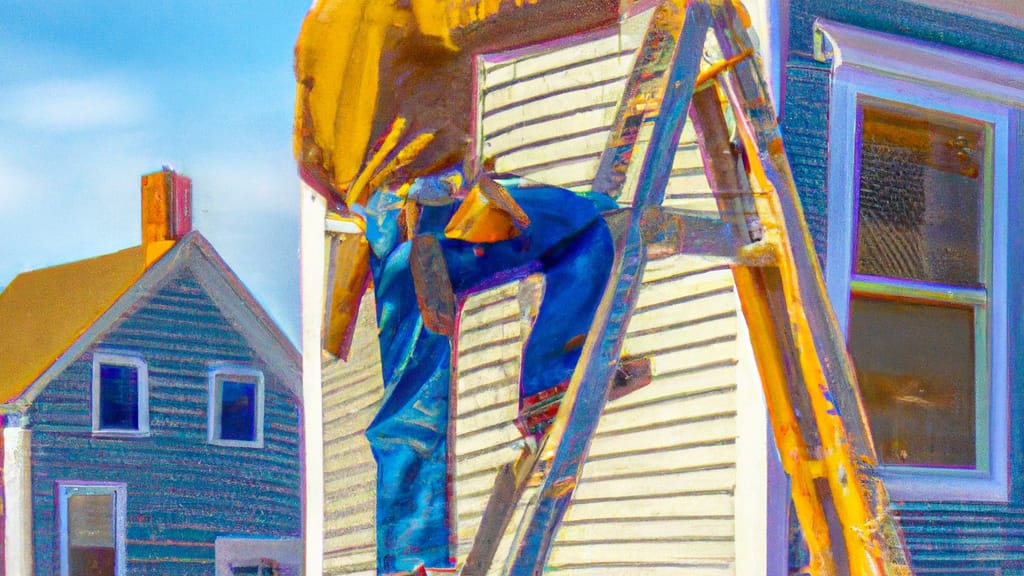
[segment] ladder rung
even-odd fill
[[[814,459],[806,461],[807,469],[813,478],[826,478],[828,475],[828,471],[826,461],[822,459]]]
[[[712,80],[723,72],[733,67],[738,63],[754,55],[754,51],[751,47],[736,55],[730,58],[723,60],[717,62],[701,72],[698,76],[695,82],[695,90],[699,90],[704,84]]]

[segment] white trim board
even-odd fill
[[[998,101],[1013,105],[1024,105],[1024,66],[992,57],[972,53],[954,48],[860,28],[819,18],[814,25],[816,58],[823,60],[831,56],[834,70],[846,66],[854,66],[877,74],[899,78],[913,78],[924,84],[949,87],[973,98]]]
[[[149,395],[148,365],[140,354],[133,352],[125,352],[109,350],[101,350],[94,352],[92,359],[91,400],[91,413],[92,431],[94,436],[120,437],[131,437],[148,436],[150,432]],[[134,367],[136,371],[137,417],[138,421],[136,429],[102,428],[101,418],[102,406],[102,365]]]
[[[262,371],[245,366],[228,364],[213,366],[208,374],[207,442],[212,445],[229,447],[264,448],[265,382]],[[253,416],[254,438],[250,440],[226,439],[222,437],[222,418],[223,382],[235,379],[255,387],[255,402]]]

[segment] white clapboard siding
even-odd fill
[[[376,466],[364,433],[379,407],[383,390],[373,297],[371,290],[363,300],[348,362],[326,360],[323,365],[324,471],[324,575],[375,575],[376,555],[375,499],[376,495]]]
[[[458,526],[458,556],[463,557],[468,553],[492,488],[498,468],[516,457],[520,449],[515,444],[521,437],[513,423],[518,411],[518,389],[522,334],[518,301],[518,282],[513,282],[469,297],[462,310],[458,343],[455,458],[455,510]]]
[[[580,483],[556,540],[548,566],[553,570],[577,575],[644,574],[725,575],[735,572],[736,399],[737,313],[730,269],[685,255],[648,262],[623,354],[652,358],[654,378],[650,385],[609,403],[598,427]],[[633,57],[649,18],[649,12],[624,22],[620,33],[533,55],[482,62],[480,127],[483,155],[495,158],[497,170],[517,173],[537,181],[583,190],[593,178]],[[472,299],[464,311],[460,344],[456,433],[456,499],[460,558],[469,552],[499,466],[516,458],[518,435],[511,421],[516,415],[521,324],[514,283]],[[695,214],[716,215],[692,126],[686,125],[676,157],[664,204]],[[534,493],[528,492],[502,540],[491,574],[500,574],[523,510]],[[641,141],[649,137],[650,125],[641,132]]]
[[[736,392],[736,319],[730,272],[724,267],[710,267],[691,258],[679,256],[649,263],[643,279],[636,312],[630,324],[625,343],[625,353],[652,358],[654,381],[648,386],[609,403],[597,429],[581,480],[556,541],[549,566],[578,575],[616,569],[622,574],[647,574],[674,570],[676,574],[731,574],[735,555],[732,494],[735,486]]]
[[[583,42],[576,42],[566,48],[494,63],[484,59],[480,68],[481,100],[480,117],[482,156],[494,158],[496,170],[513,172],[540,182],[577,189],[585,188],[592,179],[629,72],[650,16],[649,12],[641,16],[627,20],[617,32]]]
[[[649,263],[625,344],[626,352],[651,357],[655,374],[651,385],[609,403],[599,425],[582,478],[552,553],[550,567],[581,573],[634,560],[637,574],[659,567],[689,570],[685,574],[731,573],[734,555],[732,495],[735,483],[735,381],[736,317],[729,270],[679,256]],[[487,303],[471,298],[463,313],[460,348],[475,350],[459,357],[458,403],[456,425],[456,503],[459,526],[459,556],[467,555],[492,488],[497,469],[517,456],[519,436],[512,423],[516,413],[520,343],[506,340],[520,331],[520,316],[513,283],[480,295]],[[634,551],[614,561],[580,543],[587,540],[595,547]],[[504,558],[519,518],[515,518],[503,540],[498,559]],[[477,337],[501,340],[490,355]],[[651,341],[651,334],[669,335]],[[500,573],[500,561],[491,573]]]

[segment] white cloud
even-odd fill
[[[124,81],[107,79],[89,79],[83,80],[55,79],[43,81],[13,89],[2,97],[3,114],[7,119],[20,124],[27,128],[54,131],[74,131],[131,126],[140,123],[149,117],[152,106],[152,97]]]
[[[23,205],[26,200],[30,198],[30,191],[41,188],[39,180],[31,170],[10,158],[4,151],[0,149],[0,213],[8,213]]]

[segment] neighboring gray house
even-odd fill
[[[301,573],[302,501],[300,359],[296,350],[201,234],[190,230],[188,179],[166,171],[143,177],[143,245],[110,254],[18,275],[0,296],[0,412],[3,416],[4,572],[9,575],[122,576],[129,574],[254,574],[262,567],[283,575]]]

